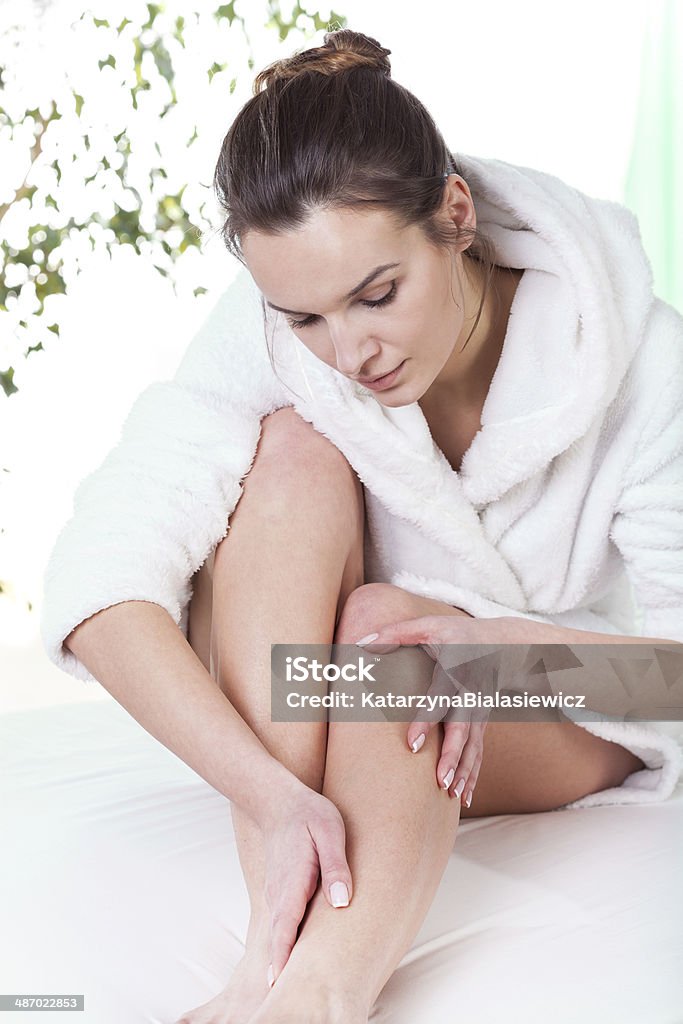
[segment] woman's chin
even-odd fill
[[[411,405],[418,399],[412,395],[409,389],[405,388],[403,389],[396,389],[396,392],[377,393],[373,395],[374,399],[380,404],[386,407],[393,408],[399,408]]]

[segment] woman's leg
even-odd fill
[[[336,623],[348,595],[363,583],[364,504],[361,485],[339,451],[291,409],[282,409],[264,419],[256,456],[225,539],[195,578],[188,633],[190,644],[239,712],[275,757],[312,788],[321,791],[327,742],[327,722],[279,723],[270,721],[270,643],[332,643]],[[211,1021],[244,1024],[268,993],[268,917],[264,897],[263,853],[259,829],[237,806],[231,805],[236,843],[250,898],[251,913],[245,954],[224,992],[203,1006],[184,1014],[181,1020],[199,1024]]]
[[[443,731],[435,728],[417,756],[407,749],[407,722],[353,723],[330,722],[323,791],[341,810],[347,830],[347,854],[354,881],[354,899],[342,912],[331,910],[319,888],[313,897],[288,964],[251,1024],[274,1024],[296,1018],[296,1010],[308,1009],[317,985],[334,1009],[326,1016],[300,1018],[312,1021],[364,1022],[371,1007],[420,928],[433,899],[452,850],[460,817],[553,809],[580,796],[622,782],[626,775],[642,766],[642,762],[621,746],[594,737],[573,723],[490,723],[485,737],[486,748],[477,789],[478,808],[469,809],[437,788],[435,774]],[[364,585],[349,596],[335,635],[335,642],[347,645],[393,621],[427,615],[463,615],[463,611],[385,584]]]

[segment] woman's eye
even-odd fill
[[[361,300],[363,304],[371,308],[377,308],[389,303],[394,299],[397,289],[395,280],[394,280],[389,291],[379,299],[375,300]]]
[[[318,318],[315,316],[310,316],[301,320],[296,320],[289,317],[285,317],[289,325],[289,326],[296,329],[305,327],[314,322]]]
[[[395,297],[397,290],[396,280],[394,280],[389,291],[383,296],[376,300],[360,300],[365,307],[374,308],[379,308],[391,302]],[[300,329],[309,326],[319,319],[317,315],[312,315],[300,320],[296,320],[289,317],[286,318],[289,326],[295,329]]]

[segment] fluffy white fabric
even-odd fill
[[[50,660],[80,679],[93,679],[61,642],[79,622],[103,608],[130,599],[159,603],[185,631],[192,576],[226,533],[256,451],[263,416],[288,404],[342,451],[365,486],[368,517],[367,543],[368,581],[388,581],[417,594],[440,599],[479,617],[516,615],[575,628],[683,641],[683,317],[653,295],[651,272],[634,216],[621,205],[588,197],[547,173],[461,154],[457,167],[471,188],[481,230],[494,241],[499,265],[525,269],[513,304],[503,350],[482,414],[482,425],[456,474],[435,444],[419,405],[384,409],[371,392],[321,363],[300,343],[283,319],[268,310],[264,323],[275,353],[276,376],[268,359],[261,297],[248,274],[243,271],[192,343],[172,381],[153,384],[134,402],[119,444],[75,492],[75,514],[59,535],[46,572],[41,634]],[[670,794],[682,768],[677,742],[654,725],[591,721],[584,728],[633,749],[649,767],[620,786],[574,804],[661,800]]]

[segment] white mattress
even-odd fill
[[[223,987],[240,956],[249,914],[226,800],[147,733],[114,700],[107,700],[0,715],[2,842],[0,850],[0,993],[85,994],[85,1012],[61,1012],[63,1024],[173,1024],[182,1012],[206,1001]],[[679,1024],[683,1019],[683,786],[679,783],[671,799],[658,803],[569,809],[541,814],[491,817],[462,822],[445,876],[421,932],[382,994],[371,1019],[392,1024],[452,1024],[457,1020],[488,1024],[577,1024]],[[35,1014],[3,1012],[2,1024],[27,1024]]]

